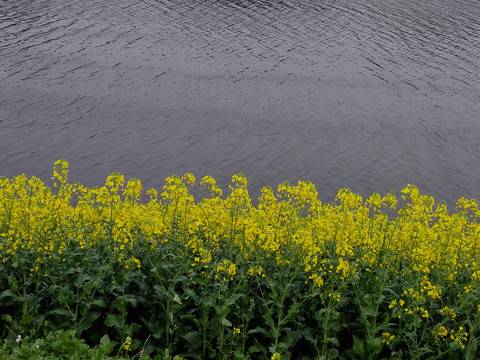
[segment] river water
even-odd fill
[[[113,170],[141,180],[146,188],[161,188],[167,175],[191,172],[199,178],[209,174],[225,188],[231,175],[240,171],[248,177],[251,196],[257,197],[262,186],[276,187],[281,182],[313,181],[323,201],[331,202],[339,188],[346,187],[365,196],[401,189],[409,183],[453,206],[459,197],[480,198],[480,2],[476,0],[102,0],[75,1],[57,0],[0,0],[0,175],[11,177],[23,173],[50,179],[53,162],[60,158],[70,161],[70,180],[99,186]]]

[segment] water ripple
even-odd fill
[[[54,160],[64,157],[71,162],[74,180],[98,185],[111,170],[142,178],[147,186],[161,187],[166,176],[191,170],[199,176],[210,174],[226,185],[231,174],[240,171],[248,176],[254,193],[262,186],[304,179],[315,182],[324,198],[331,200],[338,188],[345,186],[366,195],[374,191],[387,191],[412,183],[452,204],[459,196],[479,197],[479,184],[480,88],[480,3],[472,0],[407,0],[200,0],[184,1],[162,0],[126,0],[75,2],[60,0],[4,0],[0,5],[0,165],[0,175],[13,176],[24,171],[47,179]]]

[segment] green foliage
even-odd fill
[[[110,358],[108,355],[111,350],[109,346],[102,343],[97,349],[92,349],[82,340],[74,337],[74,330],[65,331],[60,330],[48,333],[41,337],[35,339],[28,337],[22,338],[20,334],[14,341],[5,339],[2,347],[0,350],[0,359],[37,360],[64,360],[101,360]]]

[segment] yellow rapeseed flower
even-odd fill
[[[272,360],[281,360],[281,356],[280,353],[276,352],[272,354],[271,359]]]
[[[392,342],[395,337],[396,336],[387,332],[383,332],[385,333],[382,333],[383,339],[382,338],[382,343],[384,343],[388,346]]]

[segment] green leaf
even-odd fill
[[[191,298],[195,300],[198,296],[196,295],[195,291],[194,291],[191,289],[185,289],[185,291],[184,292],[187,298],[191,297]]]
[[[287,322],[289,318],[293,315],[297,314],[299,312],[298,310],[301,304],[299,302],[295,302],[288,310],[287,316],[284,319],[284,321],[282,321],[282,324]]]
[[[188,278],[186,276],[182,275],[178,276],[173,279],[173,282],[184,282],[188,280]]]
[[[73,303],[73,295],[71,290],[68,285],[64,285],[59,291],[59,295],[62,302],[68,304],[68,305],[72,305]]]
[[[291,347],[294,341],[295,337],[295,332],[286,330],[288,331],[286,335],[282,337],[281,341],[278,345],[278,348],[286,350]]]
[[[202,344],[202,337],[200,333],[195,331],[196,332],[192,332],[185,335],[183,337],[192,347],[196,349],[200,347]]]
[[[143,317],[139,317],[142,322],[148,329],[152,335],[155,339],[160,339],[164,333],[165,331],[165,327],[163,322],[161,323],[158,321],[154,321],[151,319],[146,319]]]
[[[181,305],[182,303],[182,302],[179,296],[177,296],[179,295],[175,293],[173,300],[175,302],[176,302]]]
[[[329,354],[328,359],[332,359],[331,360],[335,359],[339,357],[339,351],[336,349],[334,348],[330,350]]]
[[[27,314],[25,314],[22,318],[20,322],[21,325],[30,325],[35,320],[31,315]]]
[[[127,299],[130,304],[135,308],[137,307],[137,299],[133,296],[132,296]]]
[[[221,321],[222,325],[229,327],[233,326],[232,325],[232,323],[228,320],[226,318],[222,318]]]
[[[100,340],[100,344],[99,349],[102,354],[107,355],[112,351],[110,339],[108,335],[106,333]]]
[[[62,308],[58,308],[58,309],[53,310],[49,313],[57,315],[65,316],[69,317],[73,315],[67,310]]]
[[[370,351],[374,353],[376,353],[380,351],[382,349],[383,345],[381,341],[381,338],[375,338],[367,341],[367,346]]]
[[[84,324],[80,328],[82,331],[87,329],[91,327],[94,323],[101,315],[103,313],[96,311],[89,311],[82,320]]]
[[[82,274],[78,280],[78,284],[92,283],[91,282],[91,276],[87,273],[83,273],[85,274]]]
[[[242,298],[245,295],[241,293],[237,293],[230,297],[231,298],[227,301],[225,305],[228,307],[236,303],[238,299]]]
[[[255,344],[250,347],[248,351],[250,352],[248,353],[255,353],[262,352],[263,350],[263,349],[259,344]]]
[[[247,335],[255,334],[259,332],[259,331],[256,327],[255,329],[251,329],[247,331]]]
[[[353,337],[353,351],[356,352],[354,353],[363,357],[365,354],[364,346],[362,341],[357,337],[354,334]]]
[[[303,337],[308,341],[313,344],[317,343],[316,342],[316,340],[313,336],[312,331],[310,327],[306,327],[303,331]]]
[[[17,300],[20,298],[10,289],[8,289],[3,291],[0,294],[0,300],[3,300],[5,298],[11,298]]]
[[[91,281],[84,280],[82,277],[82,284],[83,282],[82,289],[87,292],[91,292],[92,290],[100,288],[102,284],[102,281],[99,279],[98,278]]]
[[[375,315],[375,314],[372,310],[368,309],[364,309],[361,311],[360,318],[361,322],[362,320],[367,318],[370,317],[374,317]]]
[[[271,329],[274,329],[276,326],[275,322],[272,317],[272,309],[267,309],[267,310],[264,314],[264,319],[267,324],[268,324]]]
[[[97,300],[92,301],[92,305],[94,305],[100,307],[106,307],[106,302],[104,300],[100,299],[95,299]]]
[[[104,346],[105,347],[110,346],[110,339],[108,335],[106,333],[100,340],[100,345]]]
[[[475,358],[475,356],[477,349],[477,342],[471,342],[466,346],[465,351],[465,360],[471,360]]]
[[[158,285],[154,285],[153,288],[155,292],[156,295],[160,297],[163,296],[165,296],[167,294],[165,290],[162,286]]]
[[[277,345],[277,347],[278,351],[283,352],[288,350],[289,346],[289,345],[283,342],[279,342]]]
[[[113,314],[108,314],[107,317],[104,322],[107,327],[109,327],[122,328],[121,323],[117,315]]]
[[[203,302],[203,307],[206,308],[211,308],[216,306],[216,297],[212,296],[208,296],[210,297],[206,297]]]
[[[333,344],[334,345],[338,347],[339,345],[339,341],[338,337],[331,337],[327,339],[328,342]]]
[[[11,324],[13,320],[11,316],[12,315],[6,314],[2,314],[0,317],[0,319],[4,321],[9,324]]]

